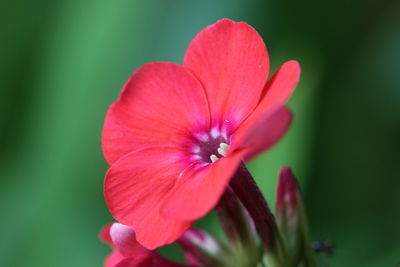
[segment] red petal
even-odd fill
[[[110,229],[112,225],[112,223],[108,223],[110,224],[105,225],[101,230],[99,234],[99,238],[104,242],[112,246],[113,244],[112,240],[111,239],[110,233]]]
[[[121,253],[117,252],[113,252],[113,253],[107,256],[105,260],[104,265],[106,267],[115,267],[125,258]]]
[[[131,258],[127,258],[120,262],[115,266],[113,267],[183,267],[187,265],[182,265],[178,263],[173,262],[155,253],[154,257],[147,259],[148,260],[138,262],[136,258],[132,257]]]
[[[290,124],[292,116],[288,109],[281,107],[287,100],[295,88],[299,80],[300,72],[300,67],[297,61],[292,60],[283,64],[268,82],[264,89],[262,98],[259,104],[253,112],[236,131],[233,136],[233,150],[239,148],[250,147],[249,152],[246,156],[246,159],[250,159],[259,153],[275,144],[286,131]]]
[[[217,203],[238,166],[243,155],[243,151],[237,151],[226,157],[224,157],[209,165],[200,169],[187,171],[181,176],[172,190],[170,195],[165,199],[165,204],[162,208],[162,212],[168,216],[183,220],[195,220],[203,216],[213,208]]]
[[[135,233],[133,229],[129,226],[118,223],[114,223],[110,229],[110,235],[114,245],[116,249],[126,256],[131,256],[135,258],[138,262],[143,260],[151,256],[153,252],[145,248],[137,242]]]
[[[159,213],[159,207],[163,202],[165,197],[173,187],[180,173],[186,166],[181,156],[180,151],[169,148],[150,148],[128,154],[113,164],[107,174],[105,179],[104,192],[107,204],[111,213],[116,220],[135,229],[137,241],[147,248],[152,249],[173,242],[190,226],[190,222],[177,221],[161,217]]]
[[[198,127],[203,126],[208,127],[209,119],[208,103],[203,89],[200,83],[189,70],[176,64],[164,62],[156,62],[143,65],[132,75],[125,85],[119,99],[109,108],[104,125],[102,139],[103,154],[110,165],[127,153],[149,146],[175,146],[180,144],[183,135],[187,135],[188,131],[194,131]]]
[[[153,259],[152,265],[150,266],[155,267],[183,267],[188,265],[183,265],[169,260],[157,254],[156,254]],[[144,266],[139,266],[142,267],[146,267]]]
[[[294,90],[299,80],[300,76],[300,64],[296,61],[292,60],[285,63],[281,66],[267,83],[264,89],[261,101],[257,107],[256,112],[260,112],[260,110],[266,111],[266,110],[279,105],[284,105]]]
[[[267,79],[269,71],[269,60],[266,47],[262,39],[256,31],[250,26],[243,22],[234,22],[227,19],[223,19],[214,24],[207,27],[200,32],[193,40],[187,50],[184,59],[184,65],[192,70],[204,86],[210,106],[210,110],[214,120],[213,123],[219,123],[218,119],[226,119],[234,122],[239,123],[254,109],[259,101],[261,93]]]
[[[239,149],[246,149],[246,160],[250,159],[256,155],[272,146],[282,137],[289,127],[292,119],[292,114],[288,108],[281,106],[262,113],[259,109],[256,113],[252,114],[250,120],[246,120],[244,124],[240,126],[238,130],[234,133],[232,141],[232,151]]]
[[[137,261],[137,259],[133,257],[128,257],[130,258],[126,258],[120,262],[115,266],[113,267],[154,267],[158,266],[154,263],[154,258],[150,258],[145,261]]]

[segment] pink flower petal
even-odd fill
[[[110,235],[114,245],[119,252],[126,256],[130,256],[134,257],[137,262],[143,261],[147,258],[151,257],[153,252],[145,248],[137,242],[135,233],[133,229],[129,226],[118,223],[114,223],[110,229]]]
[[[149,146],[178,146],[182,141],[182,136],[186,136],[189,131],[194,131],[198,126],[208,127],[209,121],[209,113],[207,100],[203,89],[199,81],[185,68],[176,64],[164,62],[155,62],[143,65],[131,76],[125,85],[120,97],[109,109],[105,120],[102,137],[102,144],[104,156],[110,165],[123,156],[132,151]]]
[[[205,167],[196,170],[188,170],[181,176],[168,196],[165,200],[162,211],[167,216],[182,220],[195,220],[203,216],[213,208],[217,203],[238,166],[244,153],[243,151],[237,151],[226,157],[224,157]]]
[[[142,261],[138,261],[137,258],[133,257],[125,258],[112,267],[183,267],[187,265],[182,265],[178,263],[169,260],[163,257],[156,253],[153,256]],[[105,266],[108,267],[110,266]]]
[[[125,258],[122,254],[117,251],[114,252],[106,257],[104,264],[104,267],[114,267],[118,265],[121,261],[125,259]]]
[[[285,62],[276,72],[267,83],[263,91],[262,97],[260,102],[255,112],[260,112],[260,110],[266,111],[267,110],[278,105],[284,105],[296,87],[300,77],[300,66],[298,62],[294,60],[290,60],[292,61]],[[250,121],[252,118],[249,118]]]
[[[283,106],[281,106],[270,110],[253,114],[257,119],[251,120],[243,125],[240,126],[233,136],[232,145],[232,150],[241,149],[246,149],[245,159],[248,160],[272,146],[282,137],[289,127],[292,119],[292,114],[289,109]]]
[[[125,259],[121,261],[116,265],[113,267],[155,267],[155,265],[153,264],[153,260],[154,259],[150,258],[145,261],[137,261],[136,258],[132,257],[128,257],[130,258],[125,258]]]
[[[110,233],[110,229],[112,225],[112,223],[108,223],[110,224],[105,225],[101,230],[99,234],[99,236],[100,240],[101,240],[109,245],[113,246],[113,243],[111,239]]]
[[[269,71],[269,60],[266,47],[262,39],[256,31],[250,26],[244,22],[234,22],[228,19],[223,19],[214,24],[207,27],[200,32],[193,40],[187,50],[184,59],[184,65],[193,71],[205,88],[214,124],[220,123],[219,119],[225,119],[239,123],[255,108],[259,101],[262,90],[266,82]]]
[[[233,148],[243,148],[246,146],[250,148],[249,152],[246,156],[247,161],[252,158],[264,150],[275,144],[284,134],[288,128],[290,124],[292,116],[290,111],[282,107],[290,96],[299,81],[300,71],[300,67],[297,61],[291,61],[286,62],[282,65],[268,82],[264,89],[261,101],[251,115],[239,127],[234,134]]]
[[[152,265],[149,266],[156,267],[182,267],[187,266],[189,265],[184,265],[171,261],[168,259],[163,257],[158,254],[156,254],[153,258]],[[139,266],[142,267],[147,267],[145,266]],[[190,266],[193,267],[195,266]]]
[[[190,226],[190,222],[167,219],[160,216],[159,211],[160,206],[163,202],[165,197],[173,187],[179,175],[186,166],[181,156],[181,152],[177,149],[158,147],[145,149],[130,153],[113,164],[106,175],[104,187],[104,193],[107,204],[111,213],[116,220],[135,229],[137,241],[147,248],[152,249],[173,242]]]
[[[122,260],[117,264],[111,267],[183,267],[187,265],[182,265],[178,263],[169,260],[155,253],[154,256],[143,261],[139,261],[134,257],[125,258]]]

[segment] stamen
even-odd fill
[[[229,145],[225,143],[220,143],[220,145],[218,149],[217,150],[218,152],[221,156],[225,156],[229,148]]]
[[[216,162],[219,158],[214,154],[213,153],[210,157],[210,159],[212,163]]]
[[[213,163],[220,159],[228,154],[230,138],[226,124],[221,126],[217,126],[211,127],[210,131],[208,132],[203,131],[194,133],[193,137],[198,140],[193,140],[194,142],[189,145],[188,149],[190,154],[189,156],[191,161],[196,162],[197,166],[203,162],[208,165]]]

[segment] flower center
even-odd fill
[[[203,162],[208,164],[216,162],[217,160],[226,155],[229,148],[229,137],[225,131],[221,131],[216,128],[212,128],[209,133],[201,133],[195,134],[196,141],[193,146],[191,150],[193,156],[192,158]]]

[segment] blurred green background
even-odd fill
[[[400,262],[400,177],[399,173],[400,125],[400,2],[376,0],[234,1],[159,0],[135,1],[79,0],[57,1],[50,0],[24,1],[2,1],[0,12],[1,41],[0,120],[0,265],[5,267],[34,266],[100,266],[110,248],[98,241],[97,235],[101,226],[112,221],[102,197],[102,181],[107,168],[101,152],[100,137],[104,116],[109,104],[115,100],[124,82],[137,67],[149,61],[170,61],[180,63],[187,46],[196,33],[206,26],[224,17],[247,22],[257,29],[267,43],[273,70],[289,59],[299,60],[302,66],[301,83],[289,103],[295,112],[295,121],[289,133],[278,146],[249,165],[251,170],[273,206],[278,169],[289,164],[301,180],[314,239],[330,239],[336,246],[334,256],[321,258],[325,266],[394,266]],[[200,225],[217,231],[213,216],[202,221]]]

